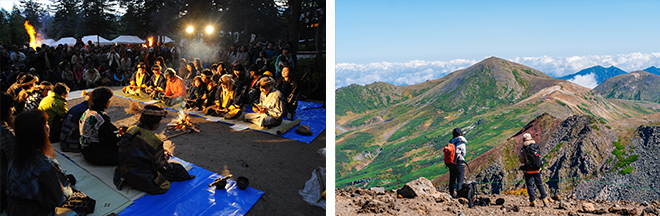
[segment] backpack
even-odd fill
[[[443,149],[444,155],[444,162],[446,166],[452,165],[456,165],[457,163],[456,151],[456,147],[455,144],[454,144],[450,142],[450,143],[446,145]]]
[[[526,147],[525,148],[525,154],[529,165],[532,170],[536,170],[540,169],[543,164],[540,157],[540,150],[538,145],[536,144],[531,144]]]
[[[460,197],[464,198],[468,200],[468,208],[472,208],[475,204],[476,182],[470,180],[463,184],[461,188],[458,192],[458,197]]]

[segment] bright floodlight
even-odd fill
[[[213,30],[214,30],[212,26],[207,26],[206,30],[207,34],[208,32],[209,34],[213,32]]]
[[[194,30],[195,29],[191,26],[190,26],[185,30],[189,33],[192,33]]]

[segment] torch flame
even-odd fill
[[[152,47],[153,43],[153,37],[150,37],[146,40],[148,40],[148,46],[151,47]]]
[[[29,22],[27,19],[24,24],[26,30],[30,37],[30,47],[36,50],[36,48],[41,46],[41,41],[40,34],[37,34],[33,26],[29,24]]]

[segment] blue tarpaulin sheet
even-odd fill
[[[226,189],[218,190],[215,186],[208,187],[215,179],[223,177],[222,176],[192,164],[193,168],[188,173],[197,176],[193,179],[181,182],[172,182],[170,189],[165,194],[155,195],[146,195],[134,201],[131,205],[118,214],[124,216],[132,216],[175,215],[245,215],[259,199],[265,193],[250,187],[242,190],[237,187],[235,181],[231,180],[227,181]]]
[[[307,143],[308,144],[312,142],[318,135],[326,129],[326,108],[319,108],[323,105],[316,103],[303,101],[299,101],[298,109],[296,109],[296,113],[292,121],[296,119],[300,119],[301,121],[300,125],[305,125],[309,126],[310,131],[314,133],[312,136],[303,136],[296,133],[295,130],[298,126],[292,129],[281,135],[283,137]]]

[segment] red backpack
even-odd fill
[[[443,148],[444,156],[444,162],[447,166],[450,165],[455,165],[457,164],[456,159],[455,152],[456,154],[455,144],[451,143],[450,143]]]

